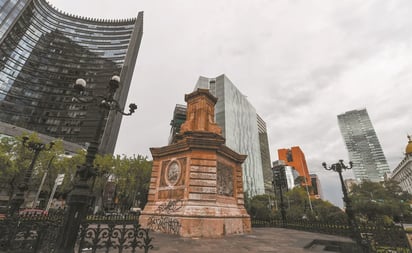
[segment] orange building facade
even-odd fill
[[[278,149],[278,156],[279,160],[283,160],[287,166],[291,166],[295,168],[295,169],[299,174],[301,176],[305,178],[305,182],[301,184],[304,185],[312,186],[311,179],[304,154],[298,145],[294,147],[289,148],[291,149]]]

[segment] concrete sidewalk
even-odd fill
[[[193,238],[182,238],[182,237],[151,232],[150,234],[153,239],[152,244],[154,248],[148,252],[159,253],[233,253],[260,252],[274,252],[285,253],[304,252],[308,253],[315,252],[332,252],[330,251],[325,251],[325,246],[321,244],[315,244],[306,249],[304,248],[312,243],[315,239],[319,242],[330,241],[340,242],[349,244],[353,241],[348,238],[336,236],[278,228],[253,228],[252,233],[241,235],[232,235],[217,239]]]

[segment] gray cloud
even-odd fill
[[[110,1],[50,0],[56,6],[66,11],[85,16],[120,18],[136,16],[139,10],[145,10],[144,33],[129,97],[130,102],[135,101],[140,107],[134,117],[124,118],[116,150],[117,153],[150,155],[149,148],[166,145],[169,132],[169,125],[175,104],[184,102],[184,94],[191,92],[199,75],[214,76],[225,73],[249,100],[267,123],[272,160],[277,160],[277,149],[299,145],[305,153],[310,171],[319,174],[327,200],[342,206],[341,191],[336,174],[322,170],[321,161],[332,163],[340,159],[347,160],[347,152],[338,128],[336,116],[348,110],[367,108],[392,170],[398,164],[407,141],[405,135],[412,132],[410,98],[410,84],[412,80],[412,18],[412,2],[408,0],[322,1],[318,0],[292,1],[246,0],[172,0],[168,1],[150,0],[135,1],[127,0]]]

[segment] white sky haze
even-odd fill
[[[310,172],[319,175],[326,200],[342,207],[342,195],[337,173],[324,170],[320,164],[324,161],[330,164],[342,159],[348,162],[348,155],[337,122],[337,115],[352,110],[366,107],[392,171],[402,159],[408,133],[412,134],[411,86],[412,78],[412,0],[345,0],[341,1],[301,0],[150,0],[49,0],[51,4],[66,12],[82,16],[116,19],[135,17],[139,11],[144,11],[144,33],[127,102],[135,102],[139,108],[132,117],[124,117],[116,149],[117,154],[142,154],[151,157],[149,148],[167,145],[172,115],[175,104],[184,104],[184,94],[191,93],[199,76],[214,77],[224,73],[249,100],[267,124],[271,157],[272,161],[277,160],[277,149],[300,146],[305,154]],[[345,173],[345,177],[350,177],[352,173]]]

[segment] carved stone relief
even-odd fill
[[[234,192],[233,175],[234,175],[233,168],[225,164],[221,163],[218,162],[217,167],[217,194],[227,196],[233,197],[234,196]]]
[[[172,161],[168,166],[166,170],[165,177],[166,175],[166,183],[170,186],[175,186],[178,181],[181,175],[182,169],[180,165],[177,161]]]

